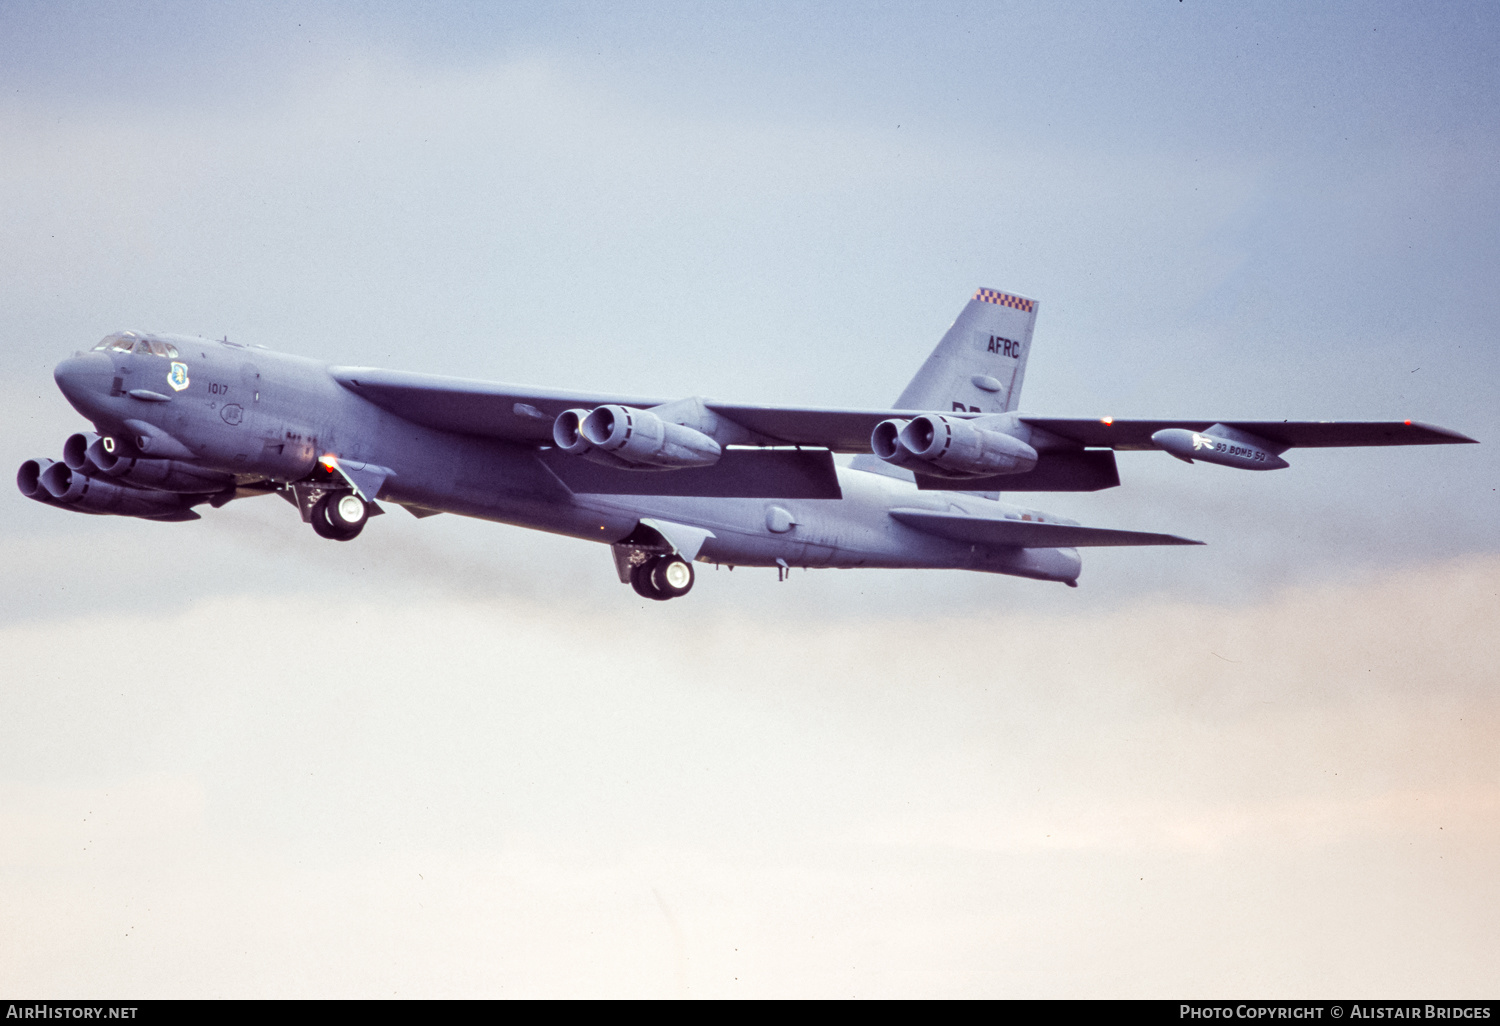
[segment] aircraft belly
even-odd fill
[[[704,543],[699,558],[707,561],[744,566],[773,566],[840,567],[961,568],[972,563],[972,546],[910,530],[888,518],[889,501],[880,488],[861,480],[873,476],[841,469],[840,482],[846,496],[839,500],[698,499],[659,497],[578,497],[590,508],[629,516],[658,518],[708,529],[715,535]],[[774,531],[773,522],[786,529]]]

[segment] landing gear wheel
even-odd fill
[[[368,505],[357,495],[350,492],[328,496],[326,503],[326,520],[341,532],[356,534],[361,530],[369,515]]]
[[[644,598],[659,601],[665,600],[666,596],[658,593],[651,579],[652,562],[648,561],[633,568],[630,575],[631,584],[636,593]]]
[[[351,540],[361,532],[368,517],[368,507],[358,496],[347,492],[327,494],[313,506],[310,514],[311,526],[320,537],[341,541]]]
[[[649,581],[662,600],[680,597],[688,593],[693,585],[695,576],[691,564],[676,555],[659,557],[648,564],[650,568]]]

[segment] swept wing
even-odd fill
[[[1053,523],[973,516],[967,514],[910,509],[893,509],[889,515],[896,520],[925,533],[958,541],[991,546],[1034,547],[1051,548],[1147,546],[1162,545],[1199,545],[1203,542],[1166,534],[1095,528]]]

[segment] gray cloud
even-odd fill
[[[830,627],[707,614],[665,624],[643,609],[615,612],[501,599],[224,598],[158,617],[129,611],[6,627],[7,687],[0,709],[8,935],[3,982],[31,993],[252,994],[670,993],[725,994],[1169,994],[1191,989],[1291,995],[1328,990],[1473,994],[1487,985],[1500,937],[1495,930],[1496,697],[1492,683],[1500,567],[1492,559],[1285,592],[1260,605],[1130,604],[1112,613],[884,620]]]

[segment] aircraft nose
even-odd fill
[[[60,362],[54,370],[54,378],[61,392],[80,412],[84,412],[86,407],[108,396],[114,370],[113,361],[104,353],[91,352],[74,355]]]

